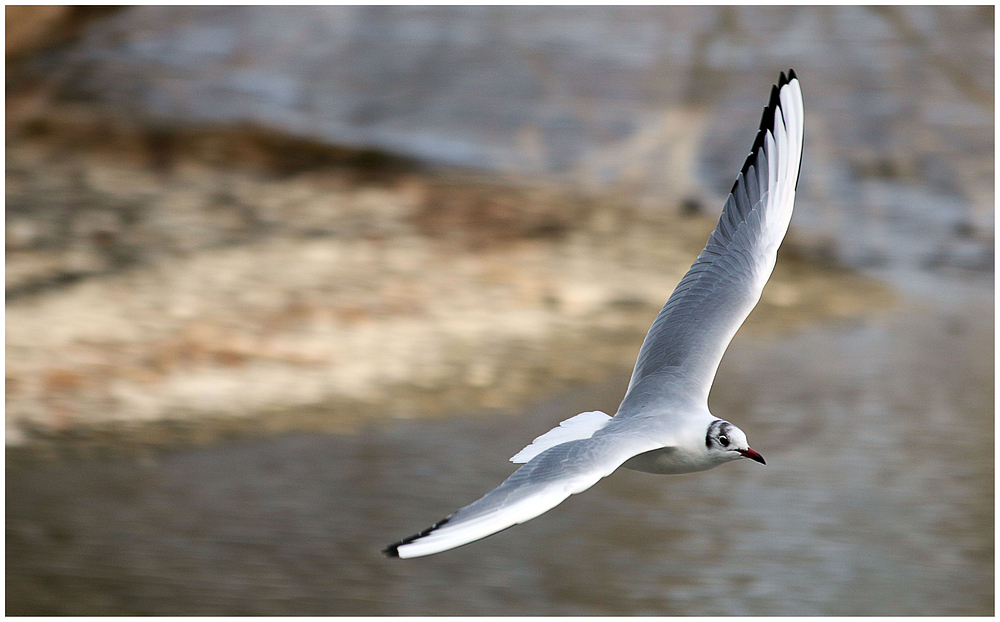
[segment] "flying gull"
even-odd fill
[[[754,144],[733,186],[719,220],[706,245],[656,317],[643,342],[624,398],[613,417],[598,411],[578,414],[538,438],[510,459],[523,465],[498,487],[425,530],[390,545],[382,552],[391,557],[409,558],[437,553],[470,543],[541,515],[573,494],[583,492],[619,467],[659,474],[677,474],[706,470],[743,457],[765,464],[764,457],[749,447],[745,433],[730,422],[715,417],[708,409],[708,397],[719,363],[734,334],[755,306],[775,264],[777,251],[790,222],[800,166],[803,135],[803,107],[799,82],[792,69],[773,86]]]

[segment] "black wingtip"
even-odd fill
[[[774,122],[775,116],[774,111],[780,107],[780,89],[797,78],[793,69],[789,69],[787,76],[784,72],[780,72],[778,83],[772,86],[768,103],[763,109],[761,122],[751,150],[741,170],[744,177],[748,174],[749,168],[753,163],[759,150],[764,146],[766,132],[774,132]],[[739,182],[738,177],[729,194],[734,193]]]
[[[767,114],[762,118],[761,129],[768,129],[773,131],[773,111],[780,106],[780,88],[784,86],[779,79],[779,84],[772,85],[769,101],[765,110],[772,114]]]
[[[786,78],[785,72],[781,72],[779,78],[778,87],[779,89],[792,81],[797,79],[794,69],[789,68]]]
[[[381,551],[387,558],[399,558],[398,547],[402,542],[390,545]]]
[[[386,547],[382,552],[387,558],[399,558],[398,548],[402,546],[410,543],[429,534],[444,525],[450,520],[451,516],[448,516],[434,524],[430,527],[424,530],[401,540]]]

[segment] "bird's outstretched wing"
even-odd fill
[[[616,417],[628,416],[641,410],[644,403],[660,392],[650,387],[668,383],[692,400],[705,404],[720,361],[733,336],[756,304],[775,264],[777,250],[786,232],[790,220],[800,167],[803,136],[803,106],[799,82],[791,69],[787,77],[782,73],[763,112],[761,124],[751,151],[737,177],[716,227],[696,261],[680,282],[654,321],[641,347],[626,395]],[[633,391],[640,383],[644,389]]]
[[[549,448],[528,461],[499,486],[478,500],[460,509],[426,530],[392,544],[383,551],[387,556],[406,558],[433,554],[469,543],[531,519],[554,507],[571,495],[584,491],[609,474],[634,455],[657,448],[657,444],[640,434],[632,434],[627,431],[614,434],[603,434],[599,431],[591,437],[573,440]]]

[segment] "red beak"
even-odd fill
[[[745,450],[737,450],[743,457],[748,458],[755,461],[766,465],[764,458],[757,452],[752,449],[748,448]]]

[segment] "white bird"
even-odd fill
[[[800,166],[803,135],[803,105],[798,77],[791,69],[772,89],[754,144],[733,186],[716,227],[700,255],[659,312],[643,342],[624,399],[613,417],[598,411],[578,414],[538,438],[510,459],[523,465],[498,487],[425,530],[392,544],[383,551],[387,556],[406,558],[433,554],[467,544],[539,516],[572,495],[584,491],[620,467],[665,475],[706,470],[743,457],[765,464],[764,457],[749,447],[745,433],[729,422],[714,417],[708,409],[708,397],[719,363],[730,341],[757,302],[776,262],[776,253],[790,222]]]

